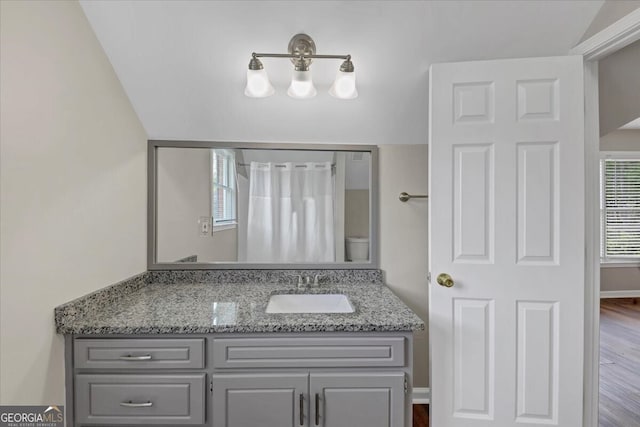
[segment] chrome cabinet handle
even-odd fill
[[[315,425],[318,426],[319,424],[319,402],[320,398],[318,393],[316,393],[315,396]]]
[[[120,406],[132,408],[136,408],[151,407],[154,405],[151,401],[145,402],[140,402],[136,403],[136,402],[129,401],[127,402],[120,402]]]
[[[130,355],[120,356],[120,360],[135,361],[140,361],[151,360],[152,358],[153,357],[149,354],[145,354],[147,355],[134,356]]]
[[[304,424],[304,398],[302,392],[299,397],[299,421],[301,426],[305,425]]]

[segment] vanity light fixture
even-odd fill
[[[271,96],[275,91],[259,58],[289,58],[294,65],[294,69],[291,82],[287,92],[290,97],[298,99],[307,99],[313,97],[318,93],[314,85],[309,67],[313,59],[340,59],[344,60],[329,91],[332,96],[341,99],[355,99],[358,95],[355,82],[355,73],[353,64],[351,60],[351,55],[316,55],[316,46],[312,38],[306,34],[301,33],[293,36],[289,43],[288,54],[262,53],[252,53],[252,57],[249,63],[247,74],[247,84],[245,88],[245,95],[249,97],[260,98]]]

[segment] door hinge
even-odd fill
[[[210,383],[210,392],[213,393],[213,381],[211,378]]]
[[[405,374],[404,381],[404,393],[407,394],[408,392],[408,381],[406,376]]]

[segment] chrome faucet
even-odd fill
[[[324,275],[316,274],[313,278],[313,283],[311,277],[312,276],[304,276],[301,274],[299,274],[298,277],[297,285],[298,289],[303,289],[301,288],[312,286],[316,287],[320,285],[320,280],[324,279]]]
[[[299,276],[298,274],[298,280],[297,285],[298,289],[300,289],[310,284],[311,278],[308,276],[304,276],[300,274]]]

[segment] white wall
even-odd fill
[[[344,235],[347,237],[369,237],[370,233],[370,220],[369,216],[370,202],[370,197],[369,190],[345,190],[344,195]]]
[[[636,265],[631,267],[605,267],[601,268],[601,291],[609,291],[632,290],[640,291],[640,266]]]
[[[368,190],[370,187],[370,165],[371,157],[369,153],[354,153],[356,152],[346,154],[345,168],[346,166],[346,177],[345,190]],[[361,160],[354,160],[355,156],[361,156]]]
[[[640,151],[640,129],[624,129],[622,130],[616,130],[605,135],[600,138],[600,151]]]
[[[53,310],[57,305],[145,270],[146,226],[146,134],[78,3],[65,1],[19,2],[1,1],[0,6],[0,123],[0,235],[0,404],[63,404],[64,398],[63,337],[55,334]]]
[[[600,122],[600,136],[605,135],[634,120],[640,116],[640,40],[610,55],[599,62],[599,100]]]
[[[413,199],[406,203],[399,202],[398,196],[403,190],[411,194],[428,194],[428,145],[422,145],[383,145],[379,147],[380,193],[380,262],[387,283],[398,296],[426,322],[428,321],[428,285],[427,281],[428,265],[428,216],[427,199]],[[426,331],[415,334],[414,351],[414,387],[424,387],[428,386],[428,339]]]
[[[237,229],[235,228],[210,233],[206,236],[199,235],[199,217],[211,217],[211,151],[207,149],[191,149],[160,147],[158,153],[157,186],[158,203],[157,226],[158,233],[157,252],[158,262],[173,262],[191,255],[197,255],[198,262],[230,262],[238,260],[237,245]]]
[[[599,61],[600,130],[600,136],[611,139],[609,134],[616,131],[619,127],[635,119],[640,117],[640,75],[637,70],[640,69],[640,42],[636,42],[631,45]],[[586,40],[635,10],[640,8],[640,0],[608,0],[602,6],[583,36],[581,41]]]
[[[636,9],[640,8],[640,0],[607,0],[601,7],[582,37],[581,42],[589,38]]]
[[[601,268],[601,291],[636,290],[640,290],[640,267],[636,265],[628,267],[605,267]],[[640,130],[616,130],[600,138],[600,151],[637,151],[640,156]]]

